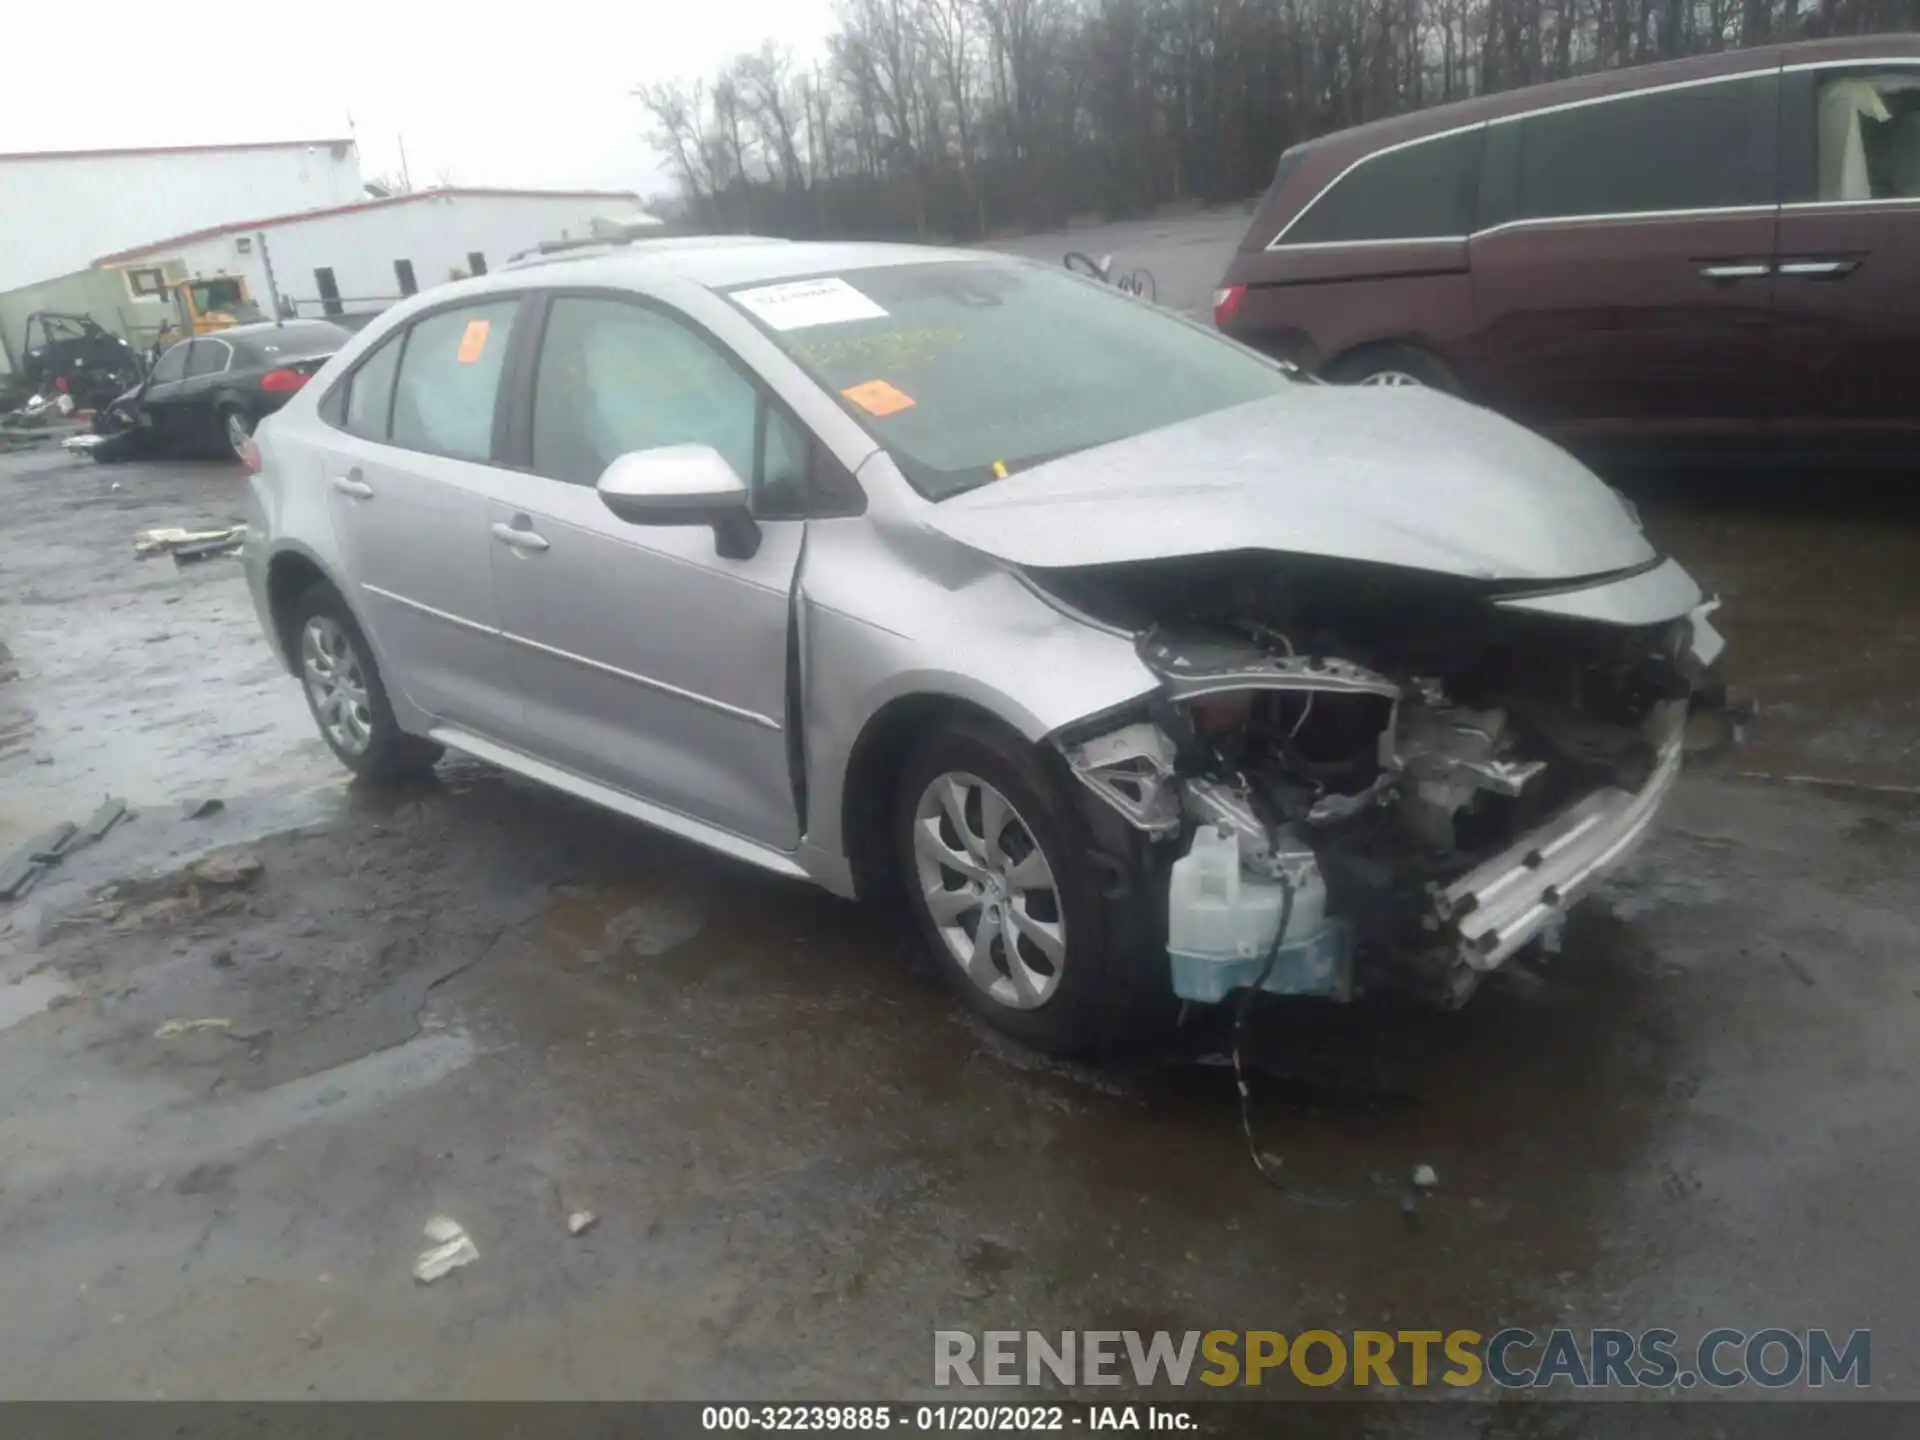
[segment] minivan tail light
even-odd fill
[[[1225,327],[1235,318],[1246,292],[1247,287],[1243,285],[1230,285],[1214,291],[1213,298],[1213,314],[1216,326]]]
[[[307,382],[308,376],[292,369],[281,368],[270,371],[261,378],[260,387],[263,391],[274,393],[288,393],[299,390]]]

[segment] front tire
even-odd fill
[[[1093,840],[1084,818],[1047,773],[1031,745],[985,722],[955,721],[930,733],[918,745],[899,776],[893,821],[897,868],[911,909],[935,963],[971,1010],[994,1028],[1034,1048],[1056,1054],[1075,1054],[1119,1040],[1141,1010],[1134,1000],[1146,978],[1116,914],[1092,862]]]
[[[311,712],[323,738],[344,766],[360,777],[385,781],[428,772],[444,751],[440,745],[402,731],[398,724],[366,638],[336,588],[323,580],[306,589],[296,602],[289,626],[294,663]]]

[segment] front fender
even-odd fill
[[[984,712],[1035,743],[1066,726],[1141,698],[1157,689],[1157,679],[1140,660],[1129,635],[1073,619],[996,563],[965,553],[956,568],[936,579],[926,570],[889,563],[886,541],[861,521],[819,523],[811,528],[801,602],[809,844],[831,855],[846,854],[845,820],[849,767],[865,733],[895,702],[914,697],[951,701]]]

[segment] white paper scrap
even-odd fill
[[[729,297],[770,327],[780,332],[887,316],[887,311],[838,276],[819,279],[791,282],[731,292]]]

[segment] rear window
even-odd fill
[[[910,264],[731,290],[727,295],[883,445],[918,491],[936,501],[1046,460],[1280,392],[1291,383],[1278,367],[1231,342],[1113,289],[1057,270],[1005,261]]]
[[[1473,199],[1478,186],[1479,162],[1485,129],[1478,125],[1472,129],[1419,141],[1375,154],[1359,163],[1307,208],[1282,234],[1281,245],[1461,237],[1473,229]]]
[[[307,323],[277,327],[274,332],[248,336],[234,341],[238,358],[258,364],[276,364],[295,359],[335,353],[352,338],[344,329],[329,325]]]

